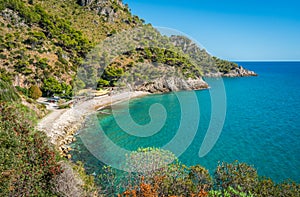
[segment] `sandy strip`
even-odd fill
[[[37,129],[45,132],[50,139],[51,143],[59,147],[72,142],[74,133],[76,133],[80,128],[85,120],[86,116],[93,113],[98,109],[105,106],[110,105],[114,103],[123,101],[128,100],[132,98],[140,97],[150,94],[146,92],[137,91],[135,92],[126,92],[120,93],[110,96],[105,95],[105,96],[98,97],[76,104],[73,108],[67,109],[55,110],[42,119],[38,124]]]

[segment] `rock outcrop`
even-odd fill
[[[77,3],[82,6],[88,6],[92,4],[93,3],[100,4],[108,2],[108,0],[77,0]]]
[[[17,27],[28,27],[28,25],[26,25],[25,20],[18,15],[18,13],[10,9],[7,8],[5,9],[0,12],[0,16],[2,16],[4,20],[8,21],[11,24]]]
[[[107,22],[113,22],[117,14],[116,7],[115,7],[116,5],[120,7],[120,8],[124,8],[122,1],[118,0],[112,2],[108,0],[78,0],[77,3],[82,6],[88,7],[91,10],[95,11],[98,15],[105,16]],[[114,3],[115,5],[115,6],[113,5]]]
[[[218,72],[214,72],[206,74],[205,77],[240,77],[255,76],[259,76],[253,71],[251,71],[242,67],[243,66],[240,66],[226,73]]]
[[[257,76],[257,74],[253,71],[251,71],[242,67],[243,66],[239,66],[239,67],[235,69],[230,71],[231,72],[225,73],[221,76],[226,77],[238,77],[253,76]]]
[[[160,78],[154,81],[150,82],[142,83],[144,84],[135,87],[134,89],[140,91],[144,91],[152,93],[159,93],[175,91],[186,90],[195,90],[206,89],[209,87],[207,83],[201,78],[195,79],[190,79],[186,80],[178,77],[170,77],[168,78]]]

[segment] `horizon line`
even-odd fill
[[[299,60],[230,60],[228,61],[237,62],[300,62],[300,58]]]

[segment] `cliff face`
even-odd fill
[[[87,8],[92,11],[93,11],[97,14],[105,17],[105,21],[110,22],[110,23],[114,22],[114,19],[118,17],[118,15],[117,11],[120,9],[126,9],[122,2],[118,0],[78,0],[77,2],[78,4]]]
[[[77,3],[82,6],[89,6],[93,4],[99,5],[99,7],[104,4],[111,2],[113,2],[121,6],[123,6],[122,1],[118,0],[77,0]]]
[[[176,91],[183,90],[199,90],[208,88],[208,84],[201,78],[195,79],[190,79],[186,80],[178,77],[170,77],[166,78],[160,78],[154,81],[146,83],[144,83],[141,85],[134,87],[135,90],[140,91],[144,91],[152,93],[159,93]]]

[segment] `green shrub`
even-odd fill
[[[108,80],[103,79],[99,79],[97,83],[97,88],[108,87],[110,83]]]
[[[3,54],[0,54],[0,59],[7,59],[7,56]]]
[[[29,88],[28,93],[29,97],[36,100],[37,99],[42,96],[42,92],[38,86],[37,85],[33,85]]]
[[[0,102],[6,101],[7,102],[18,101],[20,100],[20,96],[16,93],[16,91],[11,84],[0,79]]]
[[[28,96],[28,89],[20,87],[21,86],[15,86],[16,90],[20,93],[26,96]]]
[[[42,89],[43,95],[48,96],[53,96],[55,93],[55,95],[64,96],[71,96],[72,94],[72,87],[69,85],[63,82],[61,83],[57,81],[54,77],[50,77],[50,78],[44,80],[44,86],[43,84]]]
[[[12,82],[12,78],[10,73],[5,70],[7,69],[1,68],[0,69],[0,80],[1,80],[9,84],[13,83]]]
[[[57,163],[57,153],[48,145],[48,140],[43,132],[36,132],[34,129],[36,116],[26,107],[20,104],[12,103],[6,103],[0,102],[0,159],[1,163],[0,168],[1,175],[0,188],[0,196],[53,196],[51,180],[57,175],[61,173],[60,167]]]
[[[218,165],[216,170],[214,176],[216,183],[217,188],[221,190],[225,190],[229,187],[231,187],[236,190],[243,192],[252,191],[254,191],[258,183],[258,175],[256,170],[252,167],[244,163],[239,163],[236,161],[232,163],[228,163],[224,162]]]
[[[36,64],[36,66],[42,69],[46,69],[49,65],[48,64],[48,59],[46,58],[41,58],[41,60],[40,58]]]

